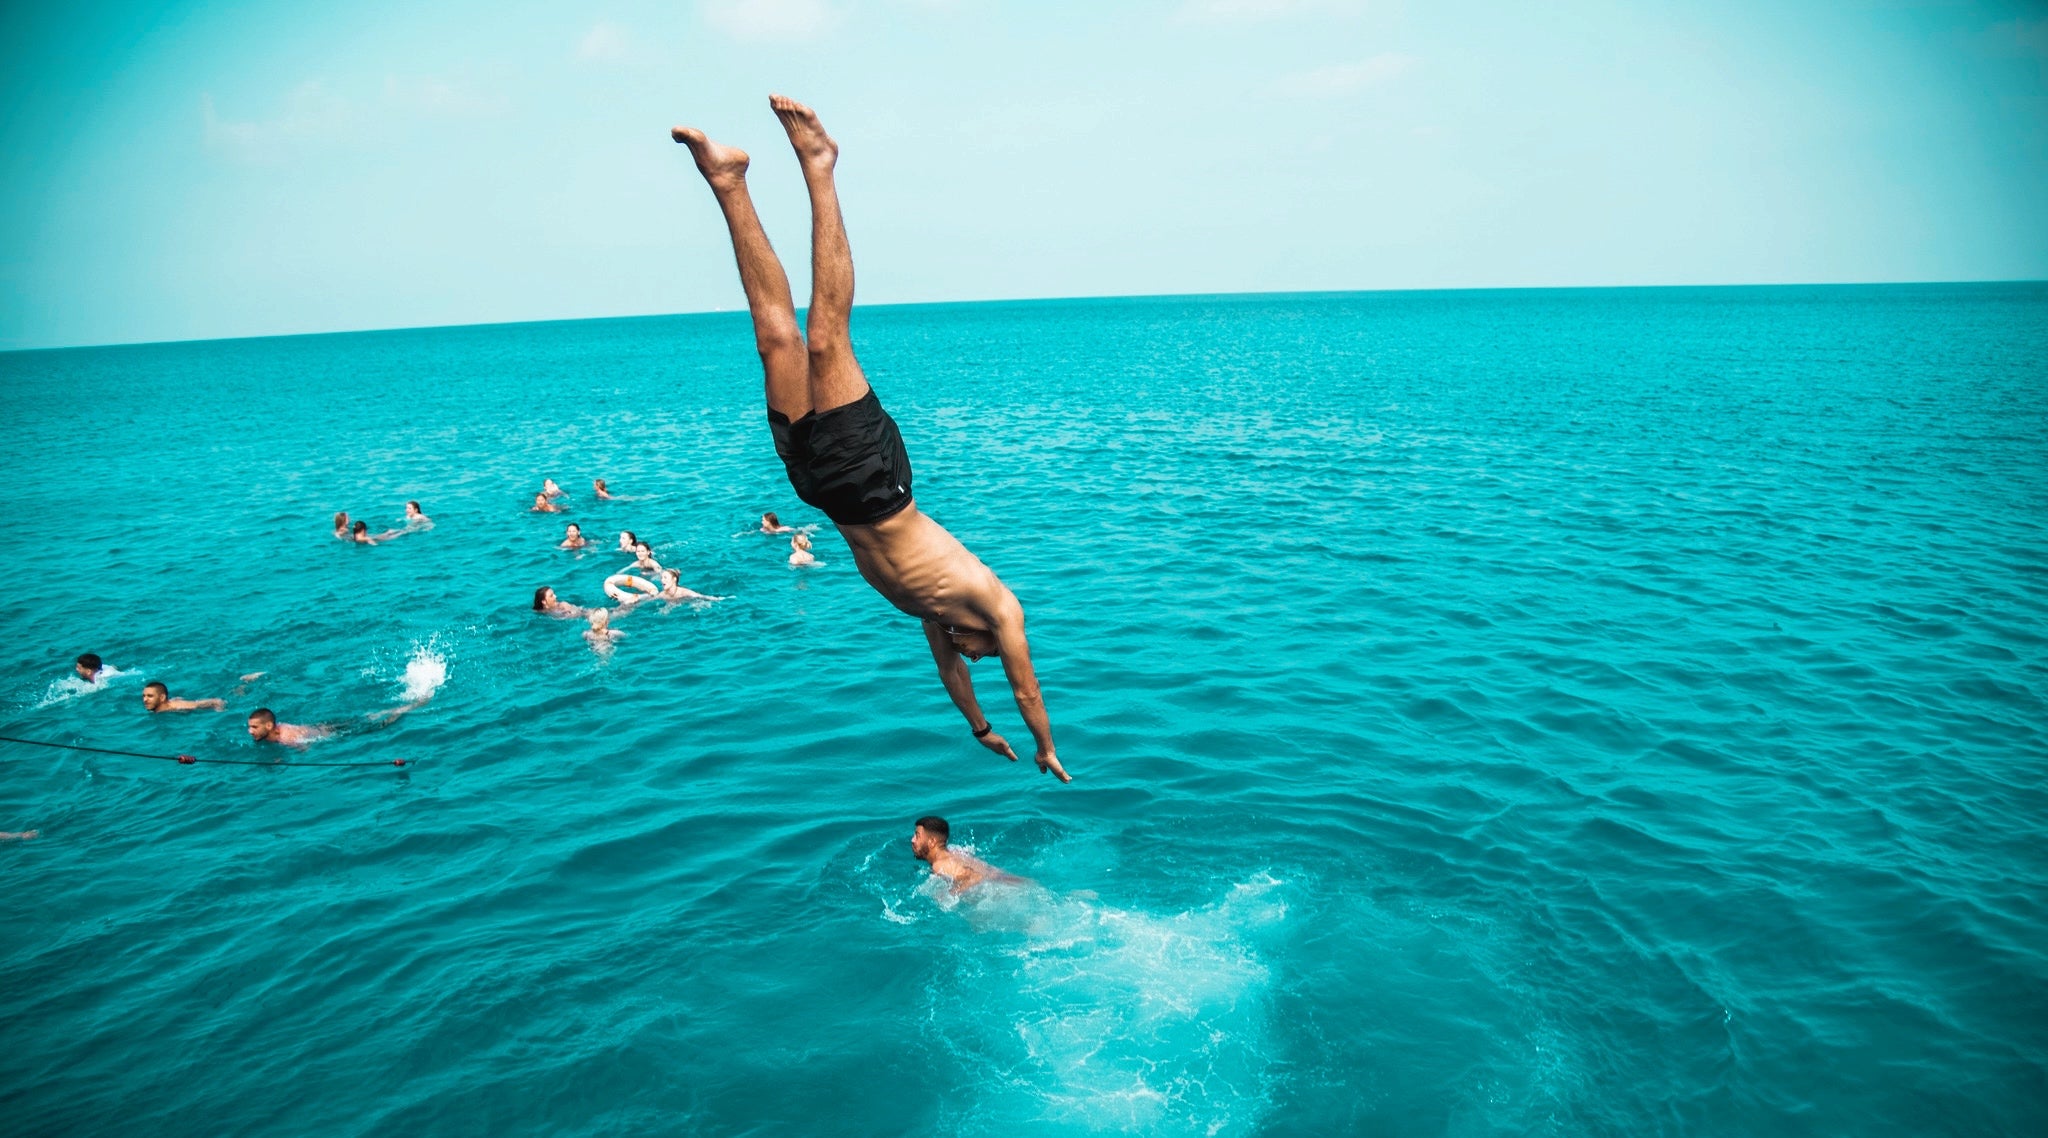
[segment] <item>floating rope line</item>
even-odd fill
[[[19,738],[0,735],[0,742],[6,742],[103,754],[178,762],[183,765],[205,764],[262,766],[266,767],[285,766],[343,768],[384,767],[390,766],[405,767],[410,760],[400,759],[378,762],[311,762],[198,758],[188,754],[160,755]]]

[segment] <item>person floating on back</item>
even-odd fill
[[[913,498],[911,466],[896,424],[882,408],[854,355],[848,331],[855,276],[833,176],[838,149],[810,108],[778,94],[769,99],[796,152],[811,199],[813,287],[805,331],[799,332],[787,277],[759,221],[745,181],[748,154],[714,142],[696,128],[675,126],[671,138],[687,146],[717,200],[728,226],[764,369],[768,420],[777,453],[799,498],[827,514],[845,538],[862,576],[899,610],[920,619],[944,686],[983,746],[1014,761],[1017,754],[981,713],[966,663],[988,656],[999,656],[1021,716],[1035,739],[1037,767],[1071,782],[1056,754],[1049,717],[1032,667],[1022,607],[1009,589],[952,535],[919,510]]]
[[[142,697],[145,708],[152,713],[202,710],[225,711],[225,702],[222,698],[191,699],[173,698],[162,681],[149,681],[144,687]]]

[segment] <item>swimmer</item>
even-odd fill
[[[662,591],[659,587],[642,577],[629,573],[620,573],[607,578],[602,585],[604,593],[622,606],[628,606],[648,597],[657,595]],[[629,593],[628,589],[639,590]]]
[[[652,556],[650,548],[645,541],[635,543],[633,550],[636,559],[629,569],[634,568],[640,569],[650,573],[658,574],[662,567]]]
[[[613,500],[615,496],[609,493],[604,478],[593,479],[593,486],[595,497],[601,500]]]
[[[377,539],[368,534],[366,521],[358,520],[353,523],[351,540],[356,544],[365,545],[378,545]]]
[[[544,492],[535,496],[530,512],[537,512],[558,513],[563,512],[562,508],[550,500]]]
[[[248,714],[247,731],[252,740],[259,743],[271,743],[302,750],[312,742],[334,735],[336,729],[327,725],[297,725],[278,722],[272,710],[260,708]]]
[[[202,710],[225,711],[225,701],[220,698],[211,698],[194,700],[171,697],[165,684],[160,681],[149,681],[144,687],[142,697],[145,708],[152,713]]]
[[[98,684],[105,668],[101,657],[93,653],[86,653],[78,656],[74,664],[74,671],[79,678],[89,684]]]
[[[21,832],[0,832],[0,840],[34,840],[40,836],[40,830],[30,830]]]
[[[589,544],[582,534],[579,525],[575,523],[569,523],[566,529],[565,538],[557,547],[565,550],[582,549]]]
[[[807,535],[798,532],[791,539],[791,552],[788,559],[789,566],[795,568],[816,566],[820,564],[811,551],[813,545]]]
[[[762,513],[759,532],[772,535],[792,532],[793,527],[788,526],[781,523],[776,513],[771,511]]]
[[[949,826],[945,819],[935,816],[927,816],[917,820],[912,839],[912,852],[915,857],[928,863],[934,875],[948,880],[951,884],[950,892],[957,895],[977,885],[988,884],[1029,885],[1029,880],[995,868],[972,856],[949,849]]]
[[[417,500],[412,500],[407,502],[405,510],[405,521],[408,529],[430,529],[433,525],[432,520],[424,514]]]
[[[717,601],[729,598],[699,593],[679,584],[679,571],[672,568],[662,568],[659,573],[663,586],[655,595],[660,599],[672,602],[691,600]]]
[[[625,636],[624,632],[609,627],[609,610],[600,607],[590,610],[588,617],[590,627],[582,635],[595,651],[602,655],[609,654],[614,644]]]
[[[769,99],[795,150],[809,193],[812,217],[812,291],[805,330],[800,333],[785,273],[763,230],[745,181],[749,156],[688,127],[672,128],[672,139],[686,145],[713,193],[728,226],[764,369],[767,416],[777,453],[799,498],[826,513],[841,530],[864,578],[898,609],[918,619],[947,692],[981,745],[1015,761],[1016,753],[984,717],[974,694],[968,662],[998,655],[1021,716],[1035,740],[1038,769],[1070,782],[1056,752],[1049,718],[1032,664],[1021,603],[994,573],[914,503],[909,459],[895,423],[883,410],[854,355],[849,328],[855,276],[833,175],[838,149],[810,108],[778,94]]]
[[[620,531],[618,549],[621,552],[634,553],[637,545],[641,544],[632,530]]]
[[[534,612],[562,618],[580,618],[586,615],[586,609],[560,601],[552,588],[544,586],[536,590],[532,606]]]
[[[350,540],[349,533],[349,519],[346,511],[335,513],[333,521],[334,527],[333,535],[336,539],[345,540]]]
[[[565,493],[553,479],[549,478],[543,481],[542,495],[549,498],[564,497]]]

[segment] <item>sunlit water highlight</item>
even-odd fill
[[[997,569],[1022,597],[1072,787],[988,756],[946,702],[916,629],[865,586],[829,525],[815,534],[821,567],[792,571],[787,538],[750,533],[762,509],[810,526],[772,456],[744,317],[722,315],[0,355],[0,449],[10,481],[0,733],[149,753],[413,763],[402,770],[199,767],[1,745],[0,831],[41,834],[0,843],[0,1102],[10,1134],[715,1134],[2034,1135],[2048,1118],[2047,799],[2048,287],[2003,285],[1202,298],[861,310],[861,358],[909,440],[922,505]],[[717,603],[637,606],[609,656],[529,606],[536,586],[599,605],[625,528]],[[912,820],[937,811],[982,856],[1037,883],[960,899],[931,888],[907,849]],[[365,549],[328,536],[337,508],[392,530],[415,497],[435,524]],[[299,754],[249,743],[244,715],[349,728]],[[139,703],[147,679],[231,710],[149,716]],[[1025,741],[992,661],[976,668],[985,703],[1014,742]],[[546,476],[569,491],[565,515],[528,510]],[[82,650],[118,669],[98,686],[68,678]],[[557,550],[569,520],[594,544]]]

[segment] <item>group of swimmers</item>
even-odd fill
[[[390,529],[374,535],[369,533],[367,522],[359,519],[351,522],[346,511],[336,512],[333,521],[333,536],[337,539],[363,545],[375,545],[410,533],[432,528],[433,523],[423,512],[417,499],[406,503],[404,519],[405,524],[403,529]]]
[[[344,725],[332,724],[303,725],[280,722],[271,709],[260,707],[248,713],[247,731],[253,741],[302,749],[312,741],[341,733]],[[172,696],[165,682],[153,679],[144,684],[141,703],[151,714],[199,711],[224,712],[228,704],[223,697],[191,699]],[[118,672],[107,666],[100,655],[88,652],[76,658],[73,671],[88,686],[97,689]],[[388,723],[426,703],[431,693],[395,708],[373,714],[367,720],[373,724]],[[267,673],[259,671],[242,675],[234,695],[246,694],[249,686]]]

